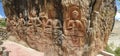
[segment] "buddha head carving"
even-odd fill
[[[40,16],[41,20],[43,20],[47,21],[48,17],[48,16],[45,12],[41,12],[40,14],[39,12],[39,18]]]
[[[13,15],[13,20],[16,20],[16,15]]]
[[[76,5],[70,5],[69,8],[69,15],[70,19],[74,20],[78,20],[82,18],[79,17],[81,17],[81,13],[79,7]]]
[[[30,12],[30,16],[35,17],[37,13],[34,7]]]
[[[49,12],[48,17],[52,19],[54,19],[56,17],[56,13],[55,10],[49,10]]]
[[[23,17],[22,13],[19,13],[19,17],[22,18]]]
[[[73,19],[77,19],[79,15],[79,12],[76,10],[75,9],[72,13],[72,17]]]

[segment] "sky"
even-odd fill
[[[4,13],[3,7],[1,1],[0,4],[0,18],[5,18],[6,17]]]
[[[116,14],[115,19],[119,20],[120,22],[120,1],[118,0],[116,0],[116,2],[117,10],[118,10]]]
[[[118,10],[120,10],[120,0],[116,0],[117,11]]]
[[[117,9],[119,12],[116,13],[116,17],[115,18],[119,20],[120,20],[120,2],[119,0],[115,0],[115,1],[117,8]],[[2,3],[0,1],[0,18],[5,18],[7,16],[5,16]]]

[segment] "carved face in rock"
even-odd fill
[[[48,17],[48,16],[45,12],[41,12],[40,14],[39,12],[39,17],[43,20],[47,21]]]
[[[75,9],[72,13],[72,15],[73,19],[77,19],[79,15],[79,12],[76,10]]]
[[[22,13],[20,13],[19,16],[21,19],[23,17]]]
[[[56,12],[53,10],[49,10],[48,17],[52,19],[55,19],[56,15]]]
[[[35,9],[32,9],[30,15],[31,13],[31,16],[35,17],[37,13]]]
[[[13,18],[13,20],[16,20],[16,15],[14,15]]]
[[[77,18],[77,20],[81,19],[81,11],[79,7],[80,6],[75,5],[71,5],[70,4],[69,9],[68,13],[70,14],[68,14],[71,20],[76,20]]]
[[[54,13],[51,13],[51,15],[53,18],[53,20],[56,16],[56,12],[55,11],[51,11]]]

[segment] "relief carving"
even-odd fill
[[[79,7],[75,6],[77,5],[73,5],[69,7],[69,15],[68,13],[69,18],[64,19],[66,20],[64,23],[64,30],[66,38],[65,36],[65,38],[68,44],[65,45],[67,45],[72,49],[67,49],[69,50],[68,53],[72,55],[75,56],[73,55],[78,56],[77,52],[75,52],[76,51],[77,51],[84,47],[85,41],[85,35],[86,29],[84,24],[85,24],[81,18],[81,13]],[[75,51],[74,52],[74,53],[72,52]],[[72,54],[70,53],[72,53],[74,54]]]
[[[115,5],[111,6],[113,2],[112,0],[110,1],[97,0],[95,3],[95,1],[83,0],[21,0],[23,1],[15,0],[2,0],[5,11],[7,17],[6,21],[7,27],[7,32],[8,30],[11,34],[12,35],[16,35],[14,36],[18,38],[17,39],[18,42],[23,41],[27,43],[29,47],[33,48],[41,52],[45,52],[45,56],[83,56],[84,52],[86,54],[85,56],[86,56],[90,55],[86,53],[94,53],[96,54],[95,51],[103,50],[102,43],[104,46],[105,47],[107,43],[108,37],[111,31],[109,30],[113,27],[110,25],[113,25],[113,19],[111,19],[115,16],[111,15],[115,13],[113,11],[114,6]],[[108,12],[111,10],[112,14],[110,13],[105,13]],[[100,16],[96,14],[99,14],[102,15],[99,17]],[[86,50],[84,51],[84,49],[87,49],[87,52]],[[91,55],[91,56],[95,56],[96,55]],[[97,13],[93,13],[97,11]],[[110,14],[111,16],[107,15]],[[108,4],[103,4],[106,3]],[[110,7],[111,9],[108,8]],[[107,5],[107,9],[106,7]],[[104,43],[105,41],[105,45]],[[21,4],[22,3],[24,4]],[[109,4],[111,5],[108,5]],[[109,18],[106,18],[107,17]],[[95,19],[97,20],[94,20]],[[86,46],[88,47],[85,47]]]

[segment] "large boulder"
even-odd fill
[[[14,35],[18,35],[20,37],[17,39],[25,41],[30,47],[34,49],[45,53],[46,55],[44,56],[61,56],[59,55],[68,56],[90,56],[94,56],[101,51],[103,51],[107,44],[108,38],[113,28],[114,24],[114,18],[116,10],[115,9],[115,4],[114,0],[2,0],[5,13],[8,19],[7,20],[7,28],[11,31],[9,32],[13,32]],[[22,22],[20,25],[16,23],[21,20],[17,20],[19,19],[23,19],[27,22],[23,27]],[[41,23],[37,24],[34,24],[34,19],[42,21],[42,25],[38,26]],[[21,18],[19,15],[21,12],[23,16]],[[29,21],[30,19],[32,23],[28,24],[27,24]],[[47,23],[45,22],[49,22],[48,25],[50,25],[50,26],[46,26]],[[52,27],[49,27],[51,26],[52,24]],[[58,26],[57,24],[58,22]],[[54,23],[51,23],[52,22]]]

